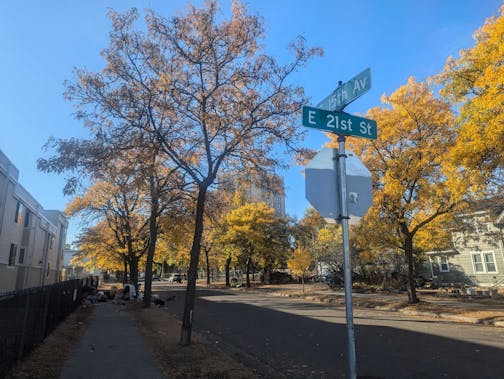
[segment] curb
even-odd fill
[[[504,321],[494,320],[490,320],[482,318],[467,316],[452,314],[439,313],[426,311],[419,311],[408,309],[401,309],[395,310],[387,309],[384,307],[379,308],[384,308],[379,310],[390,311],[395,311],[409,315],[442,319],[450,321],[460,322],[478,325],[490,326],[495,327],[504,327]],[[377,306],[376,309],[379,309]]]
[[[440,319],[451,321],[460,322],[471,324],[504,328],[504,320],[491,320],[475,317],[425,311],[419,311],[411,309],[403,309],[393,306],[399,304],[395,303],[388,303],[387,305],[377,304],[371,304],[372,300],[368,299],[366,303],[365,299],[362,304],[358,301],[354,301],[354,307],[368,309],[374,309],[382,311],[404,313],[402,314]],[[266,294],[270,296],[288,297],[302,299],[315,302],[332,304],[337,305],[344,305],[344,301],[342,301],[337,297],[328,297],[322,298],[318,296],[308,295],[296,295],[278,292],[270,292]]]

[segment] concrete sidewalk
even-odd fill
[[[160,367],[150,352],[143,337],[124,309],[124,305],[120,305],[112,303],[99,303],[93,306],[93,313],[90,318],[90,324],[68,360],[64,365],[60,375],[60,379],[83,379],[136,378],[157,379],[165,378]]]

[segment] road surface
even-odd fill
[[[262,375],[270,377],[305,378],[347,378],[345,311],[343,306],[312,303],[304,300],[284,297],[274,297],[242,291],[225,291],[198,289],[198,297],[195,305],[193,327],[210,341],[222,347],[244,361],[257,360],[265,369]],[[354,309],[357,365],[357,376],[364,378],[468,378],[489,379],[504,378],[504,329],[409,316],[398,313],[364,309]],[[164,296],[177,294],[176,299],[166,303],[167,311],[181,318],[184,296],[184,286],[156,286],[156,290]]]

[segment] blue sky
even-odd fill
[[[263,16],[266,30],[266,37],[263,43],[267,52],[283,60],[287,59],[287,44],[300,34],[306,38],[309,45],[324,48],[325,56],[315,59],[300,73],[296,74],[292,80],[304,87],[307,94],[315,104],[333,91],[339,80],[346,81],[367,67],[371,67],[372,87],[370,91],[345,109],[350,113],[365,113],[369,108],[380,105],[381,94],[390,94],[412,76],[421,81],[441,71],[448,56],[457,56],[459,50],[473,45],[472,35],[489,16],[496,15],[503,0],[429,0],[415,1],[393,0],[322,0],[318,1],[280,0],[249,0],[250,10]],[[84,137],[88,134],[80,122],[74,120],[72,104],[65,102],[62,95],[64,80],[71,79],[73,67],[101,70],[104,63],[99,53],[107,46],[110,24],[106,14],[109,8],[121,11],[134,6],[140,10],[150,8],[167,17],[184,10],[187,1],[169,0],[102,0],[57,1],[19,0],[0,2],[0,148],[20,171],[20,183],[47,209],[63,209],[70,200],[62,195],[64,176],[37,172],[36,159],[44,155],[42,147],[51,135],[59,138]],[[295,167],[285,173],[287,213],[301,218],[308,204],[304,197],[304,181],[300,167]],[[309,129],[306,136],[305,146],[319,150],[327,140],[323,133]],[[68,242],[80,231],[78,221],[71,220]],[[224,16],[228,13],[230,1],[220,2]],[[193,1],[197,5],[203,1]]]

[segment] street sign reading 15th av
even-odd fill
[[[342,109],[356,99],[366,92],[371,88],[371,73],[369,68],[360,73],[350,80],[337,88],[328,96],[323,100],[317,104],[317,108],[333,111]]]
[[[377,126],[376,121],[348,114],[344,112],[330,111],[322,109],[304,106],[302,110],[303,116],[303,126],[310,127],[330,132],[341,135],[347,135],[371,139],[377,139]]]

